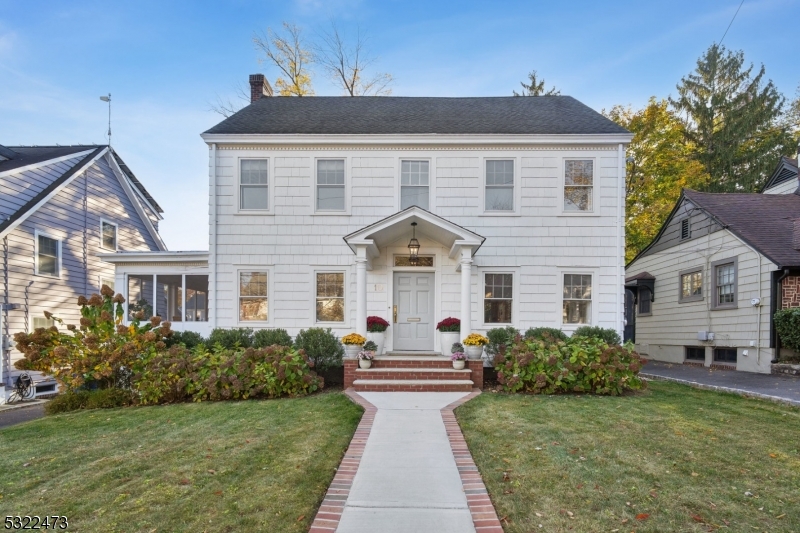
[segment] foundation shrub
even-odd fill
[[[285,329],[279,328],[275,329],[263,329],[256,331],[253,337],[253,342],[252,346],[255,348],[262,348],[274,345],[289,347],[293,346],[293,342],[291,337]]]
[[[312,370],[313,364],[303,352],[292,347],[273,345],[262,349],[251,348],[232,350],[216,347],[209,350],[201,344],[191,351],[182,346],[174,346],[164,353],[160,353],[146,361],[134,376],[134,382],[141,404],[169,403],[188,400],[199,401],[239,400],[260,397],[301,396],[315,391],[323,387],[323,380]]]
[[[127,406],[135,404],[137,399],[135,395],[129,390],[117,388],[108,388],[106,389],[68,391],[55,397],[46,403],[44,407],[46,414],[50,415],[83,409],[114,408]]]
[[[248,348],[252,346],[253,342],[253,330],[250,328],[234,328],[230,329],[220,328],[215,328],[211,333],[208,340],[209,346],[220,346],[225,349]]]
[[[774,319],[775,327],[783,347],[787,348],[796,352],[800,352],[800,308],[788,308],[777,311],[774,315]]]
[[[526,339],[543,340],[547,340],[554,341],[559,340],[566,341],[569,337],[561,330],[556,328],[544,327],[539,327],[535,328],[530,328],[525,332],[524,336]]]
[[[167,348],[177,345],[182,345],[191,350],[200,344],[207,344],[208,340],[199,333],[191,331],[174,331],[172,335],[165,340]]]
[[[300,331],[295,339],[295,348],[302,350],[309,359],[314,363],[314,367],[317,371],[324,372],[332,368],[343,366],[344,348],[336,335],[332,333],[330,328],[308,328],[310,329]]]
[[[641,389],[645,385],[638,375],[642,365],[640,357],[630,346],[610,345],[601,338],[574,335],[566,340],[548,340],[518,337],[510,346],[495,358],[495,365],[499,387],[508,392],[520,392],[544,394],[553,394],[574,392],[607,395],[619,395],[627,391]]]
[[[491,361],[496,355],[497,355],[503,352],[514,340],[520,334],[519,330],[510,326],[500,328],[494,328],[487,331],[486,336],[489,340],[489,342],[486,346],[486,351]]]
[[[610,345],[617,345],[621,344],[621,339],[618,333],[613,328],[604,328],[597,326],[581,326],[576,329],[572,336],[574,337],[578,336],[601,339]]]

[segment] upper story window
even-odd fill
[[[592,275],[582,274],[564,274],[563,291],[563,303],[562,320],[564,324],[589,324],[591,320],[592,286]]]
[[[61,265],[61,241],[42,234],[36,233],[36,274],[55,277],[60,277]]]
[[[430,192],[429,165],[429,161],[401,161],[401,195],[400,210],[413,206],[417,206],[425,209],[429,209],[430,199]]]
[[[577,212],[589,212],[593,211],[594,160],[565,160],[564,201],[564,211]]]
[[[737,306],[737,260],[735,258],[712,263],[712,270],[714,277],[714,308],[732,308]]]
[[[117,238],[118,228],[117,224],[106,221],[101,219],[101,248],[112,251],[117,251]]]
[[[244,159],[240,161],[240,179],[239,186],[240,210],[269,210],[269,190],[268,167],[268,160],[264,159]]]
[[[344,160],[317,160],[317,167],[316,198],[316,209],[319,211],[345,211],[345,167]]]
[[[514,164],[513,160],[486,160],[485,211],[514,211]]]

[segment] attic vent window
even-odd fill
[[[687,217],[681,221],[681,240],[685,240],[691,238],[691,230],[690,221]]]

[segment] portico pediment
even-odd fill
[[[472,256],[484,242],[484,237],[417,206],[412,206],[352,233],[343,238],[354,253],[358,255],[358,248],[365,248],[369,257],[378,257],[380,249],[400,239],[411,235],[411,223],[416,222],[417,233],[425,236],[441,244],[449,249],[451,258],[456,257],[462,250],[469,249]]]

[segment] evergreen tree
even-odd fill
[[[537,79],[537,71],[534,70],[529,73],[529,83],[519,82],[523,89],[522,93],[517,93],[517,91],[512,91],[514,96],[539,96],[543,95],[545,96],[560,95],[560,91],[553,87],[549,89],[545,90],[545,81],[542,77],[541,81]]]
[[[765,70],[764,65],[753,75],[753,64],[745,68],[743,51],[732,52],[714,43],[698,61],[696,70],[682,79],[678,87],[678,98],[669,101],[679,113],[684,123],[685,134],[693,150],[693,157],[702,164],[710,179],[704,189],[711,192],[757,192],[780,156],[794,151],[792,135],[784,113],[785,99],[770,80],[764,81]]]

